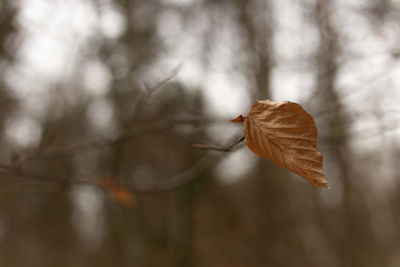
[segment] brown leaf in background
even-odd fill
[[[118,181],[117,180],[113,178],[105,177],[106,178],[101,178],[98,184],[101,188],[107,192],[113,199],[119,203],[127,206],[131,206],[134,204],[135,198],[133,193],[132,190],[127,187],[120,185]]]
[[[271,160],[280,167],[286,168],[306,179],[315,186],[319,186],[328,187],[322,167],[322,155],[317,149],[317,130],[313,118],[298,104],[286,101],[284,102],[275,102],[267,100],[265,101],[257,101],[251,108],[244,120],[244,132],[247,144],[250,150],[259,156],[267,158]]]
[[[134,196],[130,189],[120,186],[112,189],[112,191],[110,192],[113,198],[119,203],[127,206],[131,206],[134,204],[135,200]]]

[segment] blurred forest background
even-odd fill
[[[148,0],[1,0],[0,8],[0,266],[12,267],[81,266],[316,266],[400,266],[400,107],[400,0]],[[324,156],[324,167],[331,190],[315,188],[304,180],[251,153],[244,144],[232,153],[204,151],[191,147],[195,143],[227,145],[242,134],[242,126],[228,123],[230,119],[246,112],[257,99],[286,100],[300,103],[315,118],[319,133],[319,148]],[[111,189],[111,181],[121,184],[119,195]]]

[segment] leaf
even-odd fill
[[[127,187],[120,185],[118,181],[115,179],[107,177],[100,179],[98,183],[99,186],[110,195],[113,199],[119,203],[127,206],[131,206],[134,204],[135,200],[134,193],[133,195],[132,190]]]
[[[115,200],[121,204],[127,205],[128,206],[132,206],[134,203],[135,199],[133,193],[127,188],[120,186],[112,189],[111,194]]]
[[[240,115],[234,119],[233,119],[230,121],[236,123],[240,123],[244,122],[245,116]]]
[[[251,108],[246,117],[239,117],[244,119],[244,132],[247,145],[251,151],[258,155],[269,159],[279,166],[288,169],[306,179],[315,186],[319,186],[328,187],[322,167],[323,158],[321,154],[317,149],[317,130],[313,118],[298,104],[286,101],[282,102],[267,101],[257,101]]]

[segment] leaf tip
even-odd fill
[[[247,116],[240,115],[239,116],[231,120],[230,121],[234,123],[240,123],[244,122],[244,121],[246,117]]]
[[[325,181],[314,181],[316,182],[312,182],[313,186],[318,187],[320,186],[325,188],[329,190],[330,188],[327,182]]]

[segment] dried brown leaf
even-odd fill
[[[271,160],[280,167],[286,168],[306,179],[315,186],[319,186],[328,187],[322,167],[322,163],[323,159],[321,154],[317,149],[317,130],[313,118],[298,104],[286,101],[282,102],[267,101],[257,101],[251,108],[244,120],[244,132],[247,145],[251,151],[259,156],[267,158]]]
[[[98,184],[99,186],[110,195],[113,199],[119,203],[127,206],[131,206],[133,205],[135,201],[135,197],[132,191],[132,190],[127,187],[120,185],[118,181],[117,180],[113,178],[106,177],[99,180]]]
[[[113,197],[118,203],[128,206],[132,206],[135,202],[135,198],[131,190],[127,188],[120,186],[112,189],[111,192],[110,192]]]

